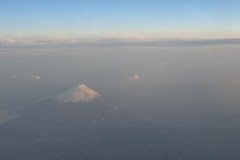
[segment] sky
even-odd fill
[[[131,37],[138,38],[227,38],[238,38],[240,35],[240,1],[236,0],[180,0],[100,0],[43,0],[39,1],[31,0],[0,0],[0,38],[16,38],[20,39],[29,38],[61,39],[68,38],[86,38],[90,37],[111,38]]]

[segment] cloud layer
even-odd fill
[[[161,47],[182,46],[190,46],[223,45],[232,45],[236,44],[239,45],[240,43],[240,39],[186,39],[155,39],[133,38],[103,38],[101,39],[87,39],[89,40],[83,39],[56,39],[30,40],[26,40],[20,39],[22,40],[12,39],[0,39],[0,49],[13,48],[35,47],[67,47],[88,46],[144,46]]]

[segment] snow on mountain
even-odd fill
[[[64,92],[60,94],[55,97],[55,100],[60,103],[82,103],[91,102],[95,100],[96,99],[101,99],[101,96],[97,92],[83,84],[79,84],[81,85],[75,86]]]

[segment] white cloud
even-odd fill
[[[131,76],[128,78],[130,81],[136,81],[140,79],[140,76],[137,74],[135,74]]]
[[[20,74],[16,74],[14,75],[10,75],[9,77],[10,79],[23,80],[39,80],[41,77],[38,75],[33,74],[31,75],[24,74],[18,75]]]
[[[12,75],[8,77],[11,79],[23,79],[21,76],[17,75]]]
[[[240,45],[240,39],[234,38],[236,39],[203,39],[205,38],[200,39],[188,38],[190,39],[184,38],[164,38],[148,36],[138,37],[140,36],[116,36],[112,36],[105,36],[97,38],[89,37],[82,38],[78,37],[69,37],[47,38],[49,37],[41,38],[24,38],[26,39],[18,38],[4,38],[0,39],[0,47],[4,48],[23,47],[58,47],[63,46],[67,47],[80,46],[97,46],[101,45],[108,46],[139,46],[143,47],[144,46],[149,47],[147,46],[154,47],[162,47],[185,46],[194,46],[225,45],[229,44],[230,45]]]
[[[0,45],[5,46],[27,46],[36,44],[36,42],[32,40],[17,39],[13,39],[8,38],[4,39],[0,39]]]
[[[31,75],[31,78],[34,79],[39,80],[40,78],[40,76],[38,75]]]

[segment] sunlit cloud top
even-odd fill
[[[119,1],[101,0],[90,0],[86,1],[72,0],[43,0],[39,1],[27,0],[10,0],[6,1],[2,1],[0,7],[0,38],[30,38],[56,38],[60,39],[73,38],[90,38],[94,37],[101,38],[120,38],[124,37],[147,38],[240,38],[240,9],[239,11],[240,1],[234,0],[214,0],[210,1],[204,0],[200,1],[190,0],[175,0],[171,1],[153,0],[123,0]]]
[[[140,79],[140,76],[137,74],[135,74],[131,76],[128,78],[130,81],[136,81]]]

